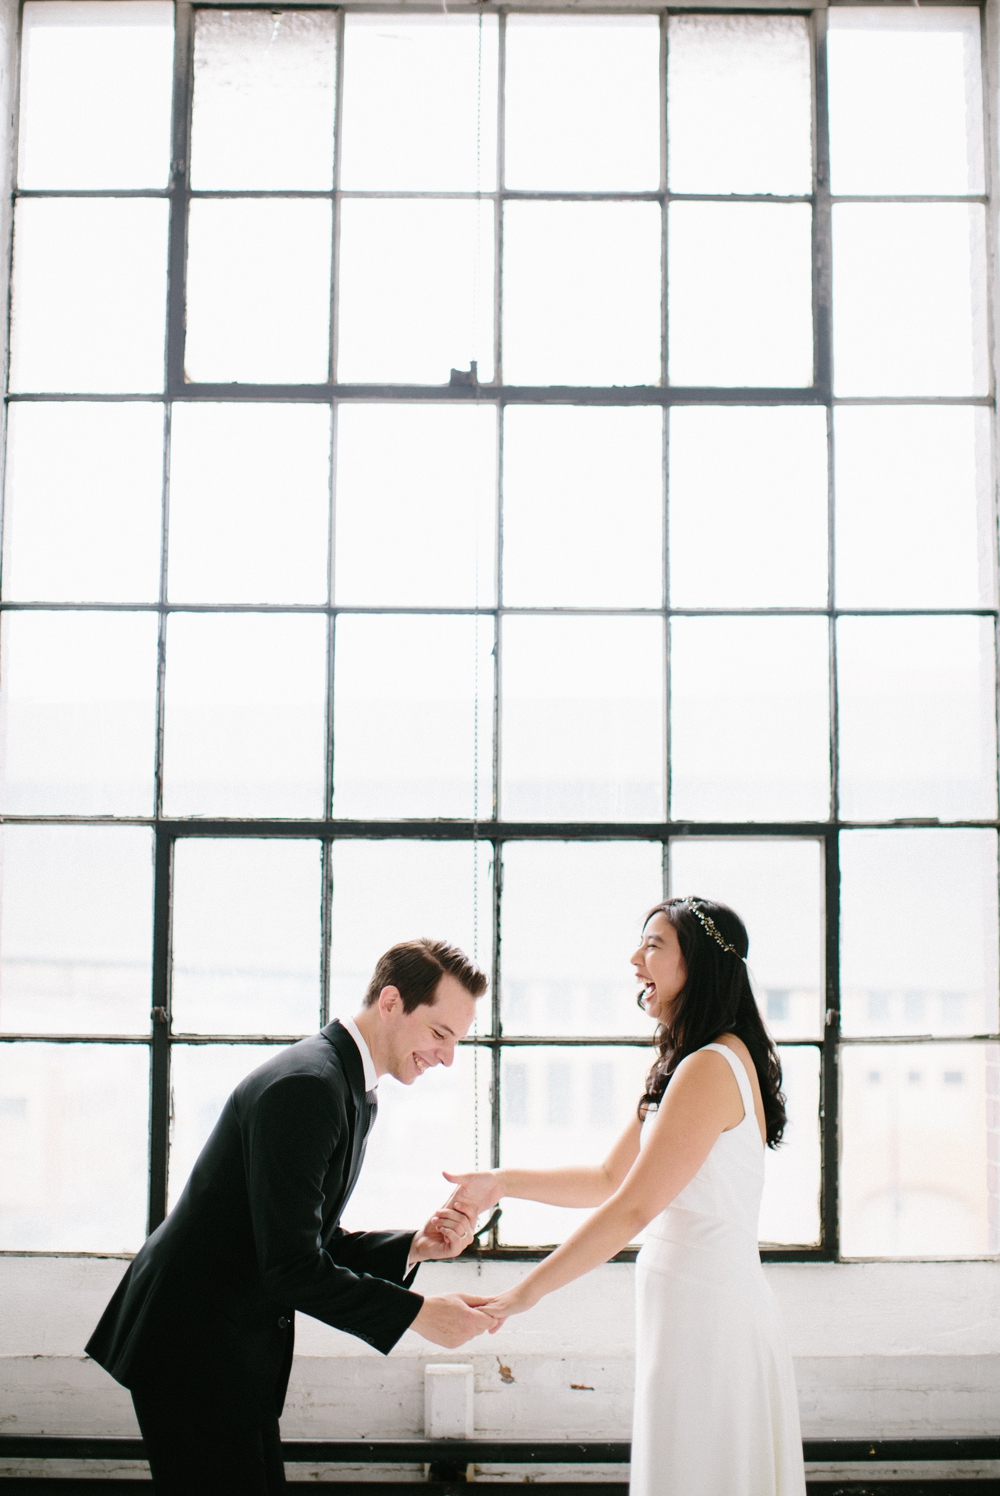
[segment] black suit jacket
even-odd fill
[[[176,1206],[135,1257],[85,1349],[125,1387],[179,1379],[258,1405],[262,1412],[282,1406],[292,1357],[294,1310],[299,1309],[388,1353],[413,1320],[424,1300],[407,1289],[416,1271],[404,1276],[413,1232],[344,1232],[338,1222],[359,1174],[375,1110],[374,1098],[365,1097],[363,1064],[354,1039],[336,1020],[316,1035],[289,1047],[248,1075],[231,1094]]]

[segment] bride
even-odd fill
[[[640,946],[631,959],[641,984],[640,1005],[657,1020],[658,1058],[649,1074],[638,1111],[602,1166],[542,1170],[502,1169],[486,1173],[445,1176],[458,1187],[448,1204],[474,1212],[489,1209],[505,1196],[562,1205],[597,1207],[587,1221],[516,1286],[482,1305],[500,1320],[531,1308],[539,1299],[613,1257],[645,1230],[646,1238],[636,1263],[636,1385],[630,1496],[805,1496],[805,1480],[794,1375],[775,1301],[764,1277],[756,1241],[766,1146],[778,1146],[786,1123],[780,1064],[754,1000],[745,963],[749,936],[733,910],[701,898],[673,898],[657,905],[647,917]]]

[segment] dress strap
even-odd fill
[[[751,1084],[745,1066],[729,1047],[718,1043],[711,1043],[701,1048],[723,1054],[730,1065],[738,1084],[744,1107],[744,1120],[749,1117],[756,1121],[755,1107]]]

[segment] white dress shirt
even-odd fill
[[[363,1064],[365,1090],[370,1093],[378,1087],[379,1080],[369,1048],[366,1042],[353,1018],[345,1017],[340,1019],[342,1026],[350,1033],[356,1044]],[[406,1274],[409,1274],[415,1263],[411,1252],[406,1267]]]
[[[369,1048],[356,1023],[353,1018],[345,1017],[340,1020],[341,1024],[350,1034],[356,1043],[363,1065],[365,1091],[370,1092],[378,1088],[379,1078]]]

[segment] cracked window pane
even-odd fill
[[[799,195],[812,191],[812,67],[808,23],[802,16],[718,15],[670,15],[668,25],[667,80],[669,185],[673,192]]]
[[[191,185],[195,189],[332,190],[336,77],[337,19],[335,11],[208,10],[195,11],[194,80],[191,137]]]

